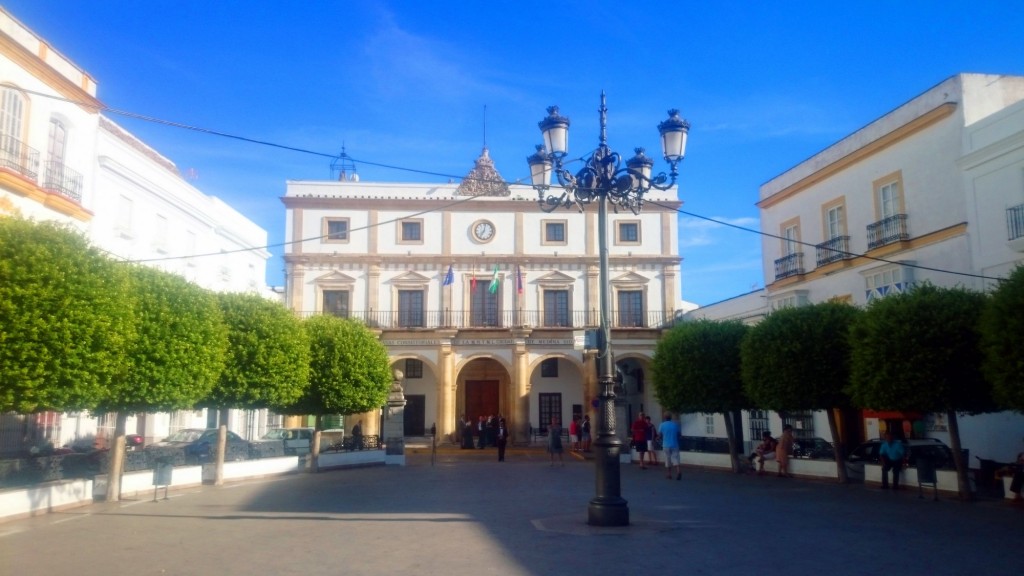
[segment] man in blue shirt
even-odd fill
[[[888,489],[888,472],[892,470],[892,490],[899,490],[899,477],[903,464],[906,451],[903,442],[893,439],[891,432],[887,431],[883,437],[883,441],[879,448],[879,455],[882,465],[882,489]]]
[[[672,415],[667,412],[664,415],[664,421],[659,425],[658,433],[661,438],[667,473],[667,478],[671,479],[674,471],[676,480],[681,480],[681,468],[679,448],[680,429],[679,424],[672,420]]]

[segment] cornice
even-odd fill
[[[105,107],[97,98],[55,70],[38,56],[31,53],[23,46],[6,34],[0,34],[0,53],[9,58],[18,66],[27,71],[63,96],[75,103],[87,113],[98,114],[100,109]],[[88,75],[83,72],[83,78],[89,79]]]

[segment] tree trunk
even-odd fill
[[[224,482],[224,464],[226,451],[227,437],[227,426],[222,422],[218,429],[217,445],[215,455],[215,469],[214,486],[222,486]]]
[[[967,475],[967,470],[969,463],[965,461],[962,451],[957,416],[956,411],[948,411],[947,416],[952,453],[956,465],[958,493],[959,498],[964,501],[969,501],[973,500],[973,495],[971,491]]]
[[[106,501],[119,501],[121,489],[121,477],[125,455],[125,434],[127,414],[123,412],[118,412],[115,421],[115,427],[113,443],[108,452],[109,456],[107,475],[107,482]]]
[[[837,468],[837,472],[838,482],[843,484],[848,483],[848,479],[845,464],[845,452],[841,437],[838,433],[838,427],[835,410],[833,409],[826,409],[827,418],[833,445],[834,457]]]
[[[734,413],[730,412],[723,412],[722,414],[725,421],[725,425],[729,449],[730,462],[731,468],[734,473],[740,473],[739,461],[737,455],[737,444],[735,432],[735,428],[733,424],[733,419]]]
[[[310,454],[310,464],[309,468],[312,473],[317,473],[319,470],[319,459],[322,435],[322,415],[318,414],[315,418],[315,431]]]

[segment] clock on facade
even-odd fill
[[[472,235],[478,242],[488,242],[494,237],[495,229],[494,224],[487,220],[479,220],[472,225],[471,230]]]

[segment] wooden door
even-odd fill
[[[467,380],[465,394],[465,411],[467,418],[474,422],[481,416],[497,416],[499,412],[499,382],[495,380]]]
[[[406,403],[404,410],[404,436],[425,436],[425,395],[405,395]]]

